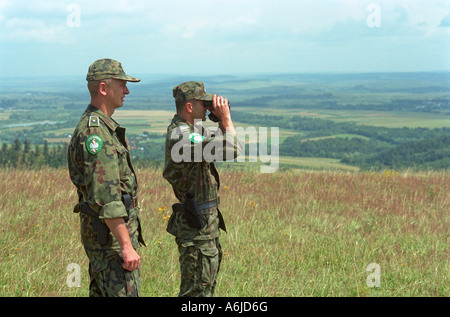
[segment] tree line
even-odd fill
[[[47,166],[56,168],[67,167],[67,158],[68,144],[66,143],[53,146],[49,146],[48,142],[45,140],[43,145],[36,144],[33,146],[27,138],[22,144],[17,137],[12,144],[3,143],[1,147],[0,158],[0,167],[9,168],[40,169]],[[146,144],[145,151],[132,149],[131,154],[133,158],[133,165],[138,168],[141,167],[155,167],[162,166],[164,159],[164,144],[156,143]]]
[[[392,168],[397,169],[407,168],[426,169],[450,169],[450,128],[431,129],[423,128],[390,128],[358,125],[350,122],[340,123],[324,119],[295,116],[278,116],[253,114],[236,111],[233,115],[233,121],[252,124],[262,127],[279,127],[296,131],[299,135],[287,137],[280,146],[279,152],[281,156],[335,158],[346,164],[357,166],[364,170]],[[16,168],[33,168],[38,169],[44,166],[57,167],[67,167],[67,144],[51,146],[45,140],[43,145],[32,145],[26,138],[23,145],[17,137],[12,144],[3,143],[0,155],[0,166]],[[131,151],[136,167],[157,166],[163,164],[164,144],[159,142],[146,141],[138,144]],[[351,137],[345,137],[341,135],[351,135]]]
[[[340,123],[325,119],[295,116],[281,116],[263,115],[240,112],[233,112],[233,119],[240,122],[269,127],[276,126],[297,131],[299,135],[287,137],[280,146],[279,154],[283,156],[306,157],[319,157],[340,159],[342,163],[357,166],[364,170],[392,168],[401,169],[405,168],[428,169],[450,169],[450,128],[438,128],[434,129],[422,128],[391,128],[359,125],[351,122]],[[339,137],[343,134],[350,134],[355,137]]]
[[[341,161],[348,164],[360,166],[363,169],[382,169],[388,167],[394,169],[412,168],[419,169],[450,169],[450,135],[444,135],[435,138],[412,142],[408,142],[391,148],[387,148],[375,153],[371,153],[364,155],[356,155],[352,157],[344,157]]]
[[[9,145],[5,143],[2,144],[0,155],[0,167],[21,168],[39,169],[46,166],[53,167],[58,167],[67,166],[67,149],[68,145],[66,144],[50,147],[47,141],[44,141],[44,145],[36,145],[32,146],[30,142],[26,139],[22,144],[18,138],[16,138],[13,144]]]

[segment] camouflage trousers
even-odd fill
[[[208,240],[182,241],[176,237],[176,243],[177,243],[180,255],[179,260],[180,264],[181,278],[180,290],[179,297],[212,297],[215,291],[218,274],[222,258],[222,250],[219,242],[219,238]]]
[[[114,255],[100,261],[93,261],[89,263],[89,273],[90,277],[89,296],[92,297],[140,297],[140,268],[132,272],[126,270],[122,267],[123,259],[118,255]]]

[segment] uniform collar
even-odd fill
[[[180,124],[184,124],[188,126],[191,130],[191,131],[194,130],[203,131],[204,129],[202,125],[196,126],[195,126],[177,114],[175,114],[173,120],[172,118],[172,123],[180,125]]]
[[[115,131],[120,125],[113,119],[109,117],[105,114],[98,108],[95,106],[91,104],[90,103],[87,109],[87,112],[90,112],[91,114],[96,116],[101,120],[113,131]]]
[[[175,114],[172,120],[173,123],[185,123],[189,125],[190,126],[192,126],[192,124],[191,124],[184,119],[180,116],[177,114]]]

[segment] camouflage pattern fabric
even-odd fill
[[[216,282],[219,271],[223,253],[218,238],[211,240],[187,242],[183,243],[177,240],[180,255],[181,271],[180,297],[213,297],[216,287]]]
[[[121,257],[117,254],[116,254],[102,261],[97,261],[89,263],[89,272],[90,278],[89,297],[140,297],[141,295],[140,291],[141,287],[140,278],[140,270],[138,269],[132,272],[123,269],[122,264],[123,262]]]
[[[203,128],[196,127],[176,114],[167,130],[167,136],[165,146],[165,167],[162,175],[172,186],[175,195],[180,203],[184,202],[186,193],[193,194],[195,201],[199,204],[213,200],[217,198],[220,185],[219,175],[213,161],[209,163],[206,159],[194,160],[195,148],[205,149],[210,144],[217,143],[216,151],[220,160],[224,160],[227,151],[232,153],[234,159],[243,148],[243,144],[234,137],[229,138],[226,134],[209,136]],[[220,233],[219,228],[226,229],[222,216],[218,207],[213,207],[200,211],[204,224],[203,228],[196,229],[189,226],[182,212],[174,212],[171,216],[166,230],[175,237],[180,253],[180,263],[181,275],[180,296],[212,296],[216,285],[216,279],[222,256],[222,253],[218,239]],[[185,146],[180,152],[191,151],[191,155],[186,156],[186,161],[179,161],[172,152],[173,148],[181,143]],[[204,138],[194,142],[189,136],[194,133],[201,134]]]
[[[216,151],[221,161],[225,160],[227,152],[231,154],[232,158],[236,158],[238,154],[243,148],[242,142],[238,141],[234,136],[230,138],[225,134],[218,136],[215,135],[210,137],[203,128],[199,129],[176,114],[167,130],[167,134],[165,146],[165,167],[163,172],[163,176],[172,186],[175,195],[179,202],[183,203],[187,192],[194,196],[195,201],[199,204],[213,200],[217,198],[220,185],[219,174],[213,162],[208,162],[204,158],[199,161],[194,157],[195,152],[203,151],[208,145],[217,144]],[[171,216],[167,230],[171,234],[185,241],[214,239],[219,236],[219,227],[224,228],[224,224],[217,207],[201,210],[203,221],[206,225],[200,230],[190,228],[181,213],[175,213]],[[179,152],[189,151],[192,155],[185,161],[176,162],[173,158],[172,149],[181,143],[186,147]],[[198,133],[206,136],[202,143],[195,143],[191,141],[189,137],[193,133]]]
[[[109,59],[100,59],[91,64],[88,71],[86,78],[87,81],[92,81],[108,79],[116,79],[128,81],[133,82],[139,82],[140,79],[126,75],[122,67],[121,63],[115,60]]]
[[[76,187],[80,198],[80,202],[87,202],[94,211],[98,213],[100,219],[107,219],[125,217],[126,225],[132,244],[135,249],[139,248],[144,242],[140,233],[139,207],[135,206],[127,212],[122,200],[122,194],[128,194],[132,197],[136,197],[138,185],[135,173],[131,163],[129,152],[130,148],[128,140],[125,135],[125,129],[93,105],[89,105],[76,127],[68,148],[68,166],[71,180]],[[110,231],[106,245],[100,245],[97,239],[97,234],[94,228],[94,218],[80,212],[80,223],[81,239],[90,262],[90,273],[110,274],[105,271],[112,268],[111,259],[120,257],[120,246]],[[115,289],[124,289],[119,284]],[[119,283],[126,285],[125,280]],[[120,266],[121,272],[126,271]],[[74,210],[79,207],[79,203]]]
[[[176,101],[185,101],[194,99],[199,100],[209,101],[213,100],[213,94],[207,93],[206,94],[203,82],[190,81],[181,84],[173,88],[173,96]]]

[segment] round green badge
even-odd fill
[[[103,141],[101,137],[97,135],[92,135],[88,137],[86,141],[86,147],[87,149],[90,153],[95,155],[96,154],[99,152],[103,145]]]
[[[189,136],[189,140],[190,138],[191,142],[196,143],[202,143],[204,141],[204,137],[201,135],[197,133],[191,133]]]

